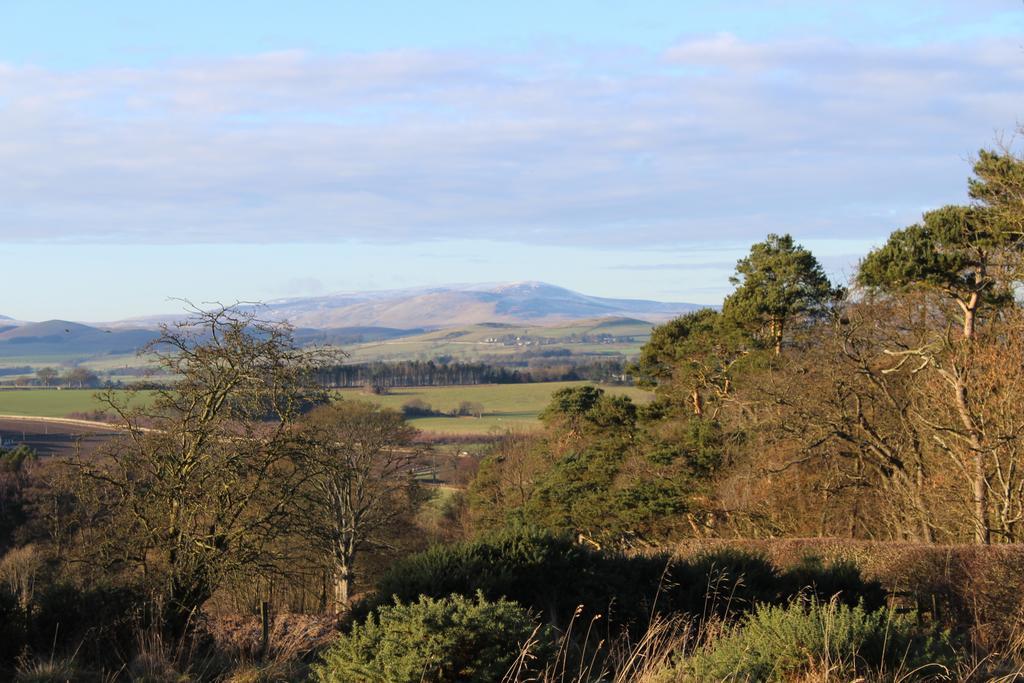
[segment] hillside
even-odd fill
[[[156,336],[154,330],[142,329],[127,329],[109,330],[63,320],[50,320],[42,322],[4,328],[0,332],[0,357],[77,356],[96,354],[133,354]]]
[[[478,361],[482,359],[529,355],[539,356],[568,350],[573,354],[617,355],[634,356],[649,337],[653,324],[632,318],[598,318],[572,321],[554,325],[534,325],[491,322],[449,327],[358,344],[346,347],[351,362],[413,360],[427,358],[447,357],[461,361]]]
[[[317,328],[355,326],[381,326],[395,328],[447,328],[491,322],[495,323],[552,325],[562,322],[605,317],[639,318],[648,321],[662,321],[701,307],[691,303],[668,303],[644,300],[603,298],[583,294],[538,281],[490,285],[457,285],[442,287],[372,292],[342,293],[327,296],[287,299],[268,302],[266,309],[269,316],[287,320],[298,326]]]
[[[648,336],[653,324],[701,307],[695,304],[595,297],[537,281],[488,285],[468,285],[369,292],[358,292],[271,301],[259,307],[259,317],[287,321],[295,326],[296,341],[301,345],[341,346],[351,353],[352,361],[417,359],[444,356],[465,360],[524,353],[534,354],[571,345],[573,354],[634,355]],[[121,372],[139,364],[130,357],[156,336],[159,325],[186,317],[182,316],[147,316],[106,323],[86,324],[57,319],[40,322],[22,322],[0,317],[0,367],[85,362],[100,372],[116,368]]]

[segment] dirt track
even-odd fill
[[[0,417],[0,440],[6,448],[23,443],[32,448],[40,457],[73,455],[79,447],[83,453],[92,452],[119,433],[114,429],[98,425],[27,418]]]

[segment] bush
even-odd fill
[[[482,417],[483,413],[485,412],[485,408],[483,404],[479,402],[466,401],[462,401],[455,412],[455,416],[470,416],[478,418]]]
[[[1024,594],[1020,589],[1020,578],[1024,573],[1024,543],[983,546],[861,541],[848,539],[774,539],[726,541],[691,540],[680,544],[678,555],[684,559],[712,548],[731,547],[742,551],[762,554],[778,567],[797,567],[810,555],[827,559],[835,565],[854,564],[868,580],[868,585],[880,586],[887,591],[908,592],[905,604],[927,614],[944,627],[969,636],[974,646],[983,653],[1006,652],[1007,644],[1014,642],[1024,630]]]
[[[1,586],[0,591],[0,669],[10,667],[25,646],[25,627],[24,614],[20,608],[17,596],[5,586]]]
[[[817,556],[808,556],[801,559],[799,563],[782,573],[782,579],[786,586],[787,595],[801,594],[825,603],[835,598],[850,607],[860,604],[870,612],[883,607],[887,601],[887,592],[878,580],[866,580],[856,564],[848,560],[837,560],[827,565]]]
[[[856,676],[900,672],[922,676],[935,675],[952,662],[951,649],[943,638],[924,635],[917,629],[914,616],[894,615],[885,610],[868,611],[861,605],[851,607],[836,601],[822,603],[814,600],[808,605],[796,601],[786,606],[762,606],[757,608],[747,620],[728,634],[711,642],[707,650],[684,663],[683,667],[694,680],[739,681],[786,681],[827,671],[831,680],[851,680]]]
[[[500,681],[516,661],[521,649],[536,633],[543,642],[550,642],[550,633],[539,628],[531,615],[521,607],[509,601],[488,602],[479,593],[473,601],[457,594],[438,600],[421,596],[418,602],[406,605],[400,603],[380,608],[363,623],[354,625],[350,633],[342,636],[324,655],[322,664],[314,667],[314,678],[322,683],[352,683],[370,680],[392,683],[421,683],[457,681],[488,683]]]
[[[409,602],[424,594],[436,598],[456,593],[470,598],[479,591],[488,599],[506,598],[542,612],[553,625],[564,625],[577,608],[584,605],[584,620],[600,612],[611,625],[645,626],[653,614],[686,614],[697,618],[743,614],[758,604],[784,604],[798,594],[829,600],[836,595],[850,605],[862,600],[870,609],[884,603],[885,593],[877,583],[864,582],[855,566],[841,563],[825,566],[814,560],[783,573],[760,554],[725,549],[704,553],[688,560],[674,560],[665,555],[628,555],[584,547],[563,536],[554,536],[539,530],[517,530],[484,537],[471,542],[435,547],[395,563],[378,583],[378,592],[371,602],[359,607],[357,615],[394,600]]]
[[[446,546],[438,546],[396,562],[378,582],[378,591],[372,602],[362,606],[362,612],[392,601],[409,602],[423,595],[437,598],[452,594],[470,597],[479,592],[491,600],[506,598],[542,612],[552,624],[566,623],[578,606],[585,605],[590,613],[617,614],[617,620],[628,621],[649,616],[650,600],[656,593],[659,578],[664,568],[664,558],[628,558],[611,553],[605,554],[575,543],[571,539],[535,530],[518,530],[487,536],[474,541]]]
[[[419,398],[414,398],[407,401],[402,405],[401,410],[402,414],[407,418],[432,417],[442,415],[439,412],[434,410],[430,404]]]
[[[687,561],[673,561],[666,573],[666,585],[662,595],[663,609],[672,612],[684,612],[691,615],[705,617],[713,615],[724,616],[743,613],[760,603],[778,604],[788,596],[777,569],[761,555],[724,549],[699,555]]]
[[[474,541],[434,547],[394,562],[378,583],[377,602],[386,604],[393,601],[410,602],[422,595],[440,597],[454,593],[469,597],[481,591],[487,599],[508,597],[529,606],[540,607],[535,591],[545,589],[536,580],[547,567],[559,566],[568,569],[577,563],[579,553],[570,541],[535,532],[497,534]]]

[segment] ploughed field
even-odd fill
[[[549,402],[552,394],[562,388],[587,385],[585,381],[573,382],[547,382],[543,383],[401,388],[393,388],[388,394],[376,395],[360,389],[340,389],[337,394],[347,399],[369,401],[399,410],[408,402],[418,398],[439,413],[452,413],[462,402],[479,403],[484,407],[482,417],[418,417],[410,420],[410,424],[426,432],[465,435],[486,434],[507,429],[535,429],[539,424],[537,416]],[[104,408],[93,390],[64,389],[58,390],[0,390],[0,416],[81,417]],[[640,404],[650,400],[651,393],[632,387],[604,386],[609,394],[625,394]],[[136,400],[146,400],[152,395],[148,392],[139,392]]]
[[[0,418],[0,443],[8,448],[23,444],[29,447],[40,457],[63,456],[71,456],[77,453],[88,454],[101,447],[104,443],[118,434],[116,430],[98,426],[92,426],[67,422],[49,422],[27,418]]]

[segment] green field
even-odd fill
[[[398,388],[385,395],[374,395],[358,389],[340,390],[339,394],[345,398],[371,401],[381,405],[398,409],[408,401],[418,397],[436,410],[449,411],[457,408],[462,401],[479,402],[485,409],[483,417],[431,417],[411,419],[409,423],[425,431],[464,434],[482,434],[509,429],[535,429],[538,425],[537,415],[548,403],[552,394],[561,388],[585,385],[588,382],[563,382],[411,388]],[[604,387],[611,394],[629,395],[637,403],[646,403],[652,397],[649,392],[634,387]]]
[[[482,403],[485,410],[483,417],[429,417],[410,420],[411,424],[424,431],[457,434],[486,434],[507,429],[535,429],[538,425],[537,415],[548,403],[553,392],[564,387],[583,386],[587,382],[550,382],[543,383],[411,388],[398,388],[385,395],[374,395],[358,389],[339,390],[337,394],[346,399],[371,401],[380,405],[400,409],[407,401],[418,398],[431,405],[435,410],[447,412],[457,408],[462,401]],[[85,413],[104,408],[93,390],[16,390],[0,391],[0,414],[7,415],[53,417],[65,417],[73,413]],[[631,387],[605,387],[609,393],[627,395],[639,403],[648,402],[651,393]],[[139,392],[140,399],[145,400],[150,392]]]
[[[66,417],[73,413],[85,413],[106,408],[96,397],[96,390],[64,389],[60,390],[30,389],[28,390],[8,390],[0,391],[0,415],[36,416],[41,417]],[[149,398],[150,392],[141,391],[137,393],[140,400]]]

